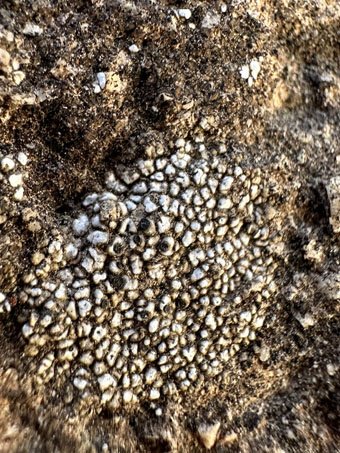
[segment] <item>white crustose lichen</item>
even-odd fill
[[[105,187],[101,192],[89,194],[84,200],[73,220],[45,246],[35,252],[30,270],[23,276],[24,285],[18,297],[27,310],[20,314],[23,335],[27,342],[26,355],[36,356],[38,383],[59,379],[72,384],[74,394],[98,396],[102,404],[115,406],[143,400],[155,401],[182,391],[195,392],[207,381],[223,372],[229,359],[257,336],[255,331],[263,325],[267,300],[275,290],[274,280],[275,263],[270,258],[271,232],[264,213],[267,197],[260,170],[231,165],[224,146],[209,150],[199,141],[191,143],[179,138],[174,151],[169,157],[164,149],[159,149],[146,159],[140,159],[131,167],[108,174]],[[13,170],[13,165],[5,160],[2,164],[5,171]],[[7,294],[0,294],[0,305],[6,304]]]

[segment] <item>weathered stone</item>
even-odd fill
[[[183,2],[125,1],[59,2],[40,0],[36,2],[5,1],[0,10],[0,384],[0,451],[66,451],[203,451],[207,449],[245,451],[335,451],[338,445],[339,383],[338,346],[340,283],[338,273],[340,217],[339,145],[340,90],[338,41],[340,9],[339,1],[290,0],[283,2]],[[199,430],[188,429],[195,420],[210,420],[218,415],[219,424],[203,423]],[[139,226],[145,212],[156,221]],[[91,210],[85,222],[75,220]]]

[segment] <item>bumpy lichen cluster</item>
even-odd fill
[[[81,395],[98,394],[103,404],[117,405],[142,400],[155,400],[180,391],[194,391],[207,380],[222,373],[231,357],[257,336],[255,331],[263,326],[266,304],[275,290],[274,277],[275,267],[269,245],[273,236],[265,210],[268,194],[259,170],[230,165],[224,145],[208,151],[198,137],[193,143],[180,139],[176,143],[176,151],[169,154],[162,149],[148,149],[149,158],[139,160],[135,165],[108,174],[104,192],[88,194],[72,223],[32,255],[32,270],[24,275],[24,286],[18,297],[28,311],[21,310],[22,333],[27,340],[26,354],[37,357],[37,378],[41,383],[63,376]]]
[[[13,210],[13,200],[19,202],[23,200],[24,196],[23,178],[24,180],[23,168],[27,163],[27,157],[25,153],[21,152],[15,156],[11,155],[4,155],[0,152],[0,183],[2,188],[1,193],[0,222],[1,225],[7,220],[11,207]],[[5,196],[5,191],[9,195]]]
[[[21,204],[25,197],[25,193],[24,182],[27,172],[25,167],[27,163],[28,159],[26,154],[22,152],[17,153],[3,152],[0,151],[0,229],[1,233],[0,248],[0,313],[6,311],[10,311],[10,302],[5,299],[5,292],[11,291],[16,285],[17,268],[13,258],[13,252],[21,246],[13,240],[13,221],[18,218],[21,208]]]

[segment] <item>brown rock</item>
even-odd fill
[[[212,424],[205,424],[205,423],[200,425],[197,430],[199,438],[202,444],[209,450],[215,445],[218,434],[221,424],[220,422],[216,422]]]

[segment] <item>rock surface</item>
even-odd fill
[[[284,2],[232,1],[70,1],[3,1],[0,11],[0,340],[0,452],[204,452],[207,448],[217,452],[298,452],[335,451],[340,442],[339,421],[339,338],[340,262],[339,217],[340,64],[339,43],[340,7],[338,1],[288,0]]]

